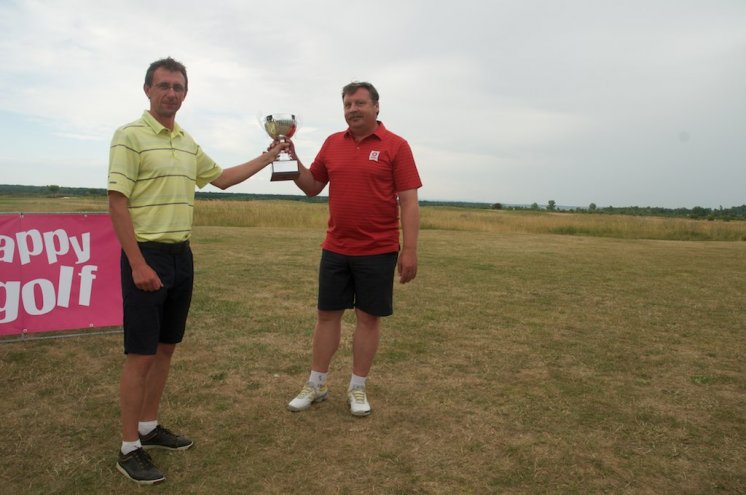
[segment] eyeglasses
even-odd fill
[[[164,82],[153,85],[161,91],[167,91],[172,88],[174,92],[178,94],[185,92],[186,88],[180,84],[171,84]]]

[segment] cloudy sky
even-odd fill
[[[731,207],[746,204],[746,2],[742,0],[491,0],[429,1],[381,0],[376,2],[205,0],[108,2],[99,0],[0,0],[0,184],[106,187],[109,142],[116,127],[138,118],[148,104],[142,89],[145,70],[151,61],[170,55],[187,65],[190,91],[177,119],[221,166],[236,165],[259,154],[270,141],[256,120],[259,113],[292,112],[302,120],[294,141],[303,163],[310,163],[327,135],[344,128],[340,88],[354,79],[373,82],[381,93],[380,120],[411,143],[423,181],[420,199],[522,204],[554,202],[569,206]],[[300,194],[291,182],[270,183],[267,169],[232,191],[254,193]]]

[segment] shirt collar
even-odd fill
[[[165,131],[166,133],[174,135],[182,135],[184,132],[178,123],[174,122],[174,127],[173,131],[172,131],[165,127],[153,117],[148,110],[144,110],[142,118],[145,123],[153,130],[155,134],[159,134]]]
[[[378,125],[372,134],[366,137],[365,139],[370,139],[368,138],[374,137],[380,141],[384,136],[387,131],[384,125],[381,121],[377,121]],[[349,138],[354,139],[354,137],[348,128],[345,132],[344,136]]]

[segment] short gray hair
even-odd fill
[[[372,84],[368,82],[361,82],[355,81],[346,85],[342,90],[342,98],[348,95],[355,93],[357,90],[362,88],[367,90],[369,92],[371,99],[374,104],[377,104],[379,100],[379,96],[378,92]]]
[[[145,86],[152,86],[155,71],[160,67],[172,72],[179,72],[184,76],[185,82],[185,89],[188,89],[188,80],[186,68],[183,64],[168,56],[167,58],[161,59],[154,62],[150,65],[146,72],[145,81]]]

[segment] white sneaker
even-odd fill
[[[371,408],[367,398],[366,390],[364,386],[357,385],[348,391],[348,401],[351,414],[357,416],[368,416],[371,412]]]
[[[306,410],[314,403],[322,402],[328,398],[328,387],[324,385],[318,388],[311,382],[307,382],[304,386],[299,394],[288,404],[287,408],[291,411],[296,412]]]

